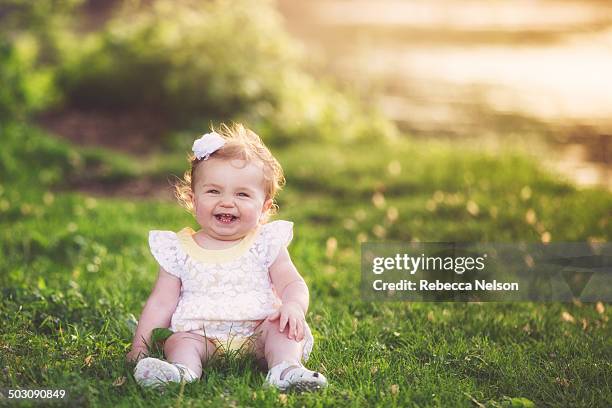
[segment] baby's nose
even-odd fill
[[[234,204],[233,197],[224,196],[221,200],[220,205],[226,207],[230,207],[234,206]]]

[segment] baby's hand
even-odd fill
[[[268,321],[273,321],[280,318],[279,323],[280,332],[284,332],[286,326],[288,325],[287,337],[290,339],[294,339],[297,341],[301,341],[304,337],[305,316],[302,308],[297,302],[286,302],[279,309],[268,316]]]
[[[137,362],[141,359],[147,356],[147,349],[145,348],[132,348],[130,352],[126,355],[126,360],[129,362]]]

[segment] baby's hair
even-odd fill
[[[260,161],[263,165],[266,200],[272,199],[273,203],[267,215],[272,215],[277,211],[278,207],[274,200],[278,191],[282,188],[285,182],[282,167],[256,133],[240,124],[235,123],[230,126],[221,123],[219,130],[210,129],[225,138],[225,144],[219,149],[210,155],[209,160],[213,158],[228,160]],[[193,206],[191,198],[195,190],[195,177],[197,166],[205,160],[195,158],[191,153],[188,157],[190,168],[184,173],[184,177],[175,186],[175,195],[181,206],[193,213]]]

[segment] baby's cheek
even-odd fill
[[[203,210],[202,212],[201,206],[195,213],[195,217],[197,221],[201,223],[202,222],[205,220],[205,214]]]

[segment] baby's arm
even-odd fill
[[[305,315],[308,309],[309,303],[309,293],[307,285],[295,267],[286,248],[282,248],[278,256],[269,269],[271,281],[280,297],[283,304],[279,310],[269,316],[269,320],[280,319],[279,323],[281,332],[284,331],[285,326],[289,323],[288,338],[294,338],[298,341],[302,340],[304,335]]]
[[[145,305],[139,320],[132,344],[132,349],[125,358],[131,361],[135,361],[147,354],[147,348],[146,344],[150,344],[151,333],[153,329],[160,327],[169,327],[171,317],[176,308],[181,290],[181,283],[180,279],[168,273],[160,267],[158,278],[154,287]]]

